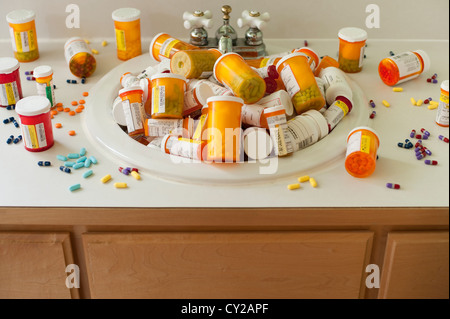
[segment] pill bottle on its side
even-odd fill
[[[34,11],[22,9],[13,11],[7,14],[6,19],[9,25],[13,50],[15,58],[20,62],[31,62],[39,58],[39,54],[35,23],[35,15]]]
[[[96,61],[88,46],[84,40],[78,37],[73,37],[66,41],[64,48],[65,59],[69,66],[70,70],[73,75],[81,78],[91,76],[95,72],[96,68]]]
[[[211,87],[204,82],[198,82],[194,87],[194,88],[186,92],[184,98],[183,116],[190,116],[196,119],[202,113],[202,109],[206,102],[208,98],[214,96],[214,93]]]
[[[334,67],[339,68],[339,62],[332,58],[328,56],[324,56],[320,61],[319,64],[314,73],[316,77],[319,77],[322,70],[327,68],[330,67]]]
[[[274,144],[266,129],[262,128],[254,127],[248,127],[243,133],[244,152],[247,156],[249,160],[260,160],[264,159],[268,157],[272,154],[274,148]]]
[[[184,50],[191,50],[200,49],[199,47],[195,46],[172,37],[165,33],[158,33],[152,40],[149,49],[150,56],[156,61],[160,62],[164,60],[171,59],[174,54],[179,51]]]
[[[210,77],[213,73],[213,69],[214,65],[217,60],[222,54],[219,50],[215,49],[211,49],[207,50],[184,50],[176,52],[172,57],[170,61],[170,68],[172,73],[178,74],[186,77],[186,79],[193,79],[195,78],[200,79],[205,79]]]
[[[447,80],[442,82],[441,87],[441,92],[438,110],[437,109],[436,123],[440,126],[445,127],[449,127],[449,81]]]
[[[378,135],[374,130],[368,127],[357,127],[350,132],[347,138],[347,149],[345,163],[345,167],[348,173],[353,176],[359,178],[364,178],[372,175],[376,167],[376,163],[377,153],[380,143]]]
[[[288,93],[284,90],[280,90],[264,97],[259,101],[258,100],[258,104],[267,108],[269,107],[278,106],[282,106],[285,108],[286,116],[288,120],[296,115],[294,109],[294,105],[293,107],[292,101]]]
[[[294,148],[291,140],[288,134],[288,127],[286,117],[285,110],[283,106],[273,106],[275,107],[266,108],[264,111],[264,115],[266,118],[270,133],[270,136],[274,145],[275,155],[282,157],[290,155],[294,152]]]
[[[0,57],[0,106],[5,107],[16,104],[19,100],[23,98],[19,71],[20,65],[17,59],[8,57]]]

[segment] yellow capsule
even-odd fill
[[[117,188],[127,188],[127,183],[114,183],[114,186]]]
[[[428,104],[428,108],[429,110],[433,110],[439,107],[437,106],[439,105],[434,105],[430,104],[429,106]]]
[[[440,102],[434,101],[430,101],[430,104],[433,105],[437,105],[438,107],[439,103]]]
[[[300,188],[300,184],[291,184],[287,186],[288,190],[293,190],[298,189]]]
[[[109,182],[107,181],[111,180],[111,175],[108,174],[101,178],[101,182],[104,183]]]
[[[412,96],[410,100],[412,105],[415,106],[416,106],[416,102],[417,103],[415,99],[414,99]]]
[[[108,42],[106,41],[102,41],[101,45],[104,47],[107,46]]]
[[[309,180],[312,187],[315,188],[318,186],[317,182],[314,178],[310,178],[310,180]]]
[[[423,104],[423,100],[419,100],[416,102],[416,106],[421,106]]]
[[[385,100],[383,100],[382,103],[385,107],[390,107],[390,103]]]
[[[304,175],[306,176],[299,177],[298,180],[300,183],[307,182],[311,179],[310,178],[308,175]]]
[[[90,50],[92,51],[92,53],[96,55],[100,53],[95,49]]]
[[[90,44],[90,41],[86,39],[84,40],[86,44]]]
[[[394,89],[393,87],[393,92],[403,92],[403,88],[399,87],[395,87]]]
[[[140,174],[135,171],[132,171],[131,174],[136,180],[140,180],[141,178]]]

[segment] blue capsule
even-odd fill
[[[13,105],[9,105],[5,108],[8,110],[15,110],[15,104],[11,104]]]
[[[97,159],[93,156],[90,156],[89,158],[93,164],[97,164],[98,163]]]
[[[6,143],[9,144],[11,144],[13,142],[14,138],[14,136],[12,135],[7,139]]]
[[[71,173],[71,169],[67,167],[63,166],[60,166],[60,170],[66,173]]]
[[[51,166],[51,162],[49,161],[39,161],[38,164],[40,166]]]
[[[70,153],[66,156],[70,159],[77,159],[81,156],[77,153]]]
[[[16,128],[19,128],[19,125],[17,121],[15,120],[14,119],[13,123]]]
[[[78,83],[77,80],[74,80],[68,79],[65,81],[69,84],[77,84]]]
[[[81,156],[83,157],[78,158],[76,162],[78,163],[85,162],[87,158],[86,156]]]
[[[84,167],[84,163],[82,161],[81,163],[77,163],[73,165],[73,169],[74,169],[76,170],[81,168]]]
[[[80,149],[80,154],[79,152],[80,156],[85,156],[87,151],[86,152],[86,147],[85,149],[84,147]]]
[[[88,158],[84,163],[85,168],[89,168],[91,166],[92,162],[90,158]]]
[[[93,171],[91,170],[86,171],[83,175],[82,174],[83,178],[87,178],[93,174]]]
[[[62,155],[58,155],[56,156],[58,160],[63,161],[67,161],[67,157]]]
[[[75,163],[76,162],[67,161],[65,163],[64,161],[64,166],[69,167],[73,167]]]
[[[81,185],[79,184],[75,184],[71,186],[70,185],[69,190],[72,192],[81,188]]]
[[[390,56],[394,56],[396,54],[392,51],[388,52],[390,53]]]

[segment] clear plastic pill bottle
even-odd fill
[[[339,68],[339,62],[332,58],[328,56],[324,56],[320,61],[319,64],[314,73],[316,77],[319,77],[322,70],[327,68],[330,67],[334,67]]]
[[[184,98],[186,87],[186,79],[181,75],[166,73],[160,73],[151,77],[152,94],[152,109],[151,114],[152,118],[172,118],[179,119],[183,118]]]
[[[22,9],[13,11],[7,14],[6,19],[9,25],[12,44],[15,58],[20,62],[30,62],[39,58],[39,53],[36,33],[35,20],[35,13],[31,10]]]
[[[184,50],[192,50],[199,49],[199,47],[195,46],[172,37],[165,33],[160,33],[155,36],[151,42],[149,49],[150,55],[154,60],[160,62],[164,59],[171,59],[174,54],[179,51]]]
[[[5,107],[16,104],[23,97],[19,71],[20,65],[17,59],[8,57],[1,57],[0,60],[0,106]]]
[[[348,173],[353,176],[359,178],[364,178],[372,175],[376,167],[376,163],[377,153],[380,143],[378,135],[374,130],[368,127],[357,127],[350,132],[347,138],[347,149],[345,163],[345,167]]]
[[[216,80],[232,91],[235,96],[243,99],[245,104],[252,104],[258,102],[265,95],[266,89],[266,84],[263,78],[259,76],[259,74],[247,64],[241,56],[235,53],[228,53],[221,56],[216,62],[214,66],[214,76]]]
[[[22,133],[25,145],[25,149],[31,152],[39,152],[44,151],[52,147],[54,143],[50,111],[50,102],[45,96],[30,96],[22,99],[16,104],[16,111],[20,118]]]
[[[55,94],[53,84],[53,71],[51,67],[46,65],[41,66],[37,67],[33,70],[33,77],[35,77],[37,90],[38,95],[44,96],[48,98],[52,108],[56,103],[55,98]]]
[[[112,18],[114,22],[117,51],[117,55],[120,60],[127,60],[133,58],[142,54],[141,43],[140,10],[133,8],[121,8],[112,12]]]
[[[381,79],[386,85],[393,86],[407,81],[416,78],[421,74],[428,71],[431,66],[431,61],[427,53],[421,50],[407,52],[386,58],[381,61],[378,68],[379,75]]]
[[[144,128],[145,112],[142,99],[143,91],[140,86],[132,86],[128,88],[124,88],[119,91],[119,95],[122,100],[122,105],[127,125],[128,135],[131,136],[141,135],[144,134]]]
[[[66,41],[64,47],[65,59],[69,66],[70,70],[73,75],[81,78],[91,76],[95,72],[96,68],[96,60],[88,46],[84,40],[78,37],[73,37]]]
[[[213,68],[216,61],[222,54],[219,50],[215,49],[210,49],[208,50],[193,50],[179,51],[174,54],[170,61],[170,68],[172,73],[178,74],[186,77],[186,79],[202,78],[203,79],[209,78],[213,73]]]
[[[447,80],[442,82],[441,87],[441,92],[438,110],[437,109],[436,123],[440,126],[445,127],[449,127],[449,81]]]
[[[293,50],[292,53],[304,53],[308,59],[308,62],[312,71],[314,72],[318,66],[319,64],[319,57],[317,53],[313,50],[309,48],[305,47],[301,47],[303,48]]]
[[[352,27],[348,27],[340,30],[338,34],[339,40],[339,66],[342,71],[349,73],[356,73],[361,71],[363,67],[365,47],[366,41],[368,37],[367,32],[363,29]]]

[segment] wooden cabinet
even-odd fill
[[[0,232],[0,299],[13,298],[78,298],[78,291],[75,289],[68,289],[65,284],[67,274],[65,271],[67,265],[73,263],[73,259],[70,242],[69,233],[9,232]]]
[[[433,298],[449,299],[449,232],[433,232],[392,232],[388,234],[388,238],[379,294],[379,298],[412,298],[416,299]]]
[[[96,298],[358,298],[364,295],[363,270],[369,261],[372,244],[372,232],[362,231],[343,231],[337,232],[196,232],[115,233],[84,234],[83,238],[89,281],[91,297]]]

